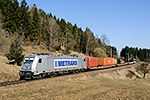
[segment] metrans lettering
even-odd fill
[[[60,60],[55,60],[54,63],[55,63],[55,67],[65,67],[63,66],[67,67],[65,66],[70,67],[77,67],[78,65],[78,60],[76,59],[62,59],[64,60],[58,59]]]

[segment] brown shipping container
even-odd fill
[[[110,65],[114,64],[114,58],[97,58],[97,65]]]
[[[85,57],[87,66],[88,68],[91,67],[96,67],[97,65],[97,58],[95,57]]]

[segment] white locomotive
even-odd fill
[[[37,55],[27,56],[25,57],[21,67],[21,71],[19,73],[20,77],[20,81],[22,79],[28,79],[41,78],[46,76],[47,75],[54,76],[59,74],[63,75],[61,74],[73,73],[77,73],[81,71],[83,71],[87,69],[86,64],[85,58],[84,57],[80,57],[64,56],[52,56],[52,54],[46,53],[33,53]]]

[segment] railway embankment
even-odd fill
[[[59,79],[60,81],[62,77],[63,81],[65,76],[65,80],[68,81],[82,79],[86,78],[87,80],[87,78],[98,77],[96,78],[101,77],[111,79],[117,80],[124,79],[134,79],[138,77],[141,77],[141,75],[136,72],[135,67],[138,64],[133,64],[135,65],[128,65],[119,67],[111,68],[96,70],[89,71],[78,74],[71,74],[62,76],[58,76],[60,77]],[[5,78],[1,78],[0,82],[1,81],[0,83],[7,82],[5,83],[4,84],[4,86],[7,85],[19,84],[23,82],[17,81],[15,83],[15,80],[19,80],[17,74],[17,71],[16,71],[11,75],[15,75],[17,76],[13,76],[9,77],[8,78],[7,73],[3,74],[1,74],[0,73],[1,77],[5,76],[3,77]],[[13,81],[14,82],[9,82],[9,81]],[[38,79],[37,82],[39,81]],[[51,78],[50,76],[49,78]],[[57,79],[56,77],[55,79]],[[1,85],[3,86],[3,84]]]
[[[79,78],[84,77],[82,78],[91,77],[100,77],[109,79],[118,80],[134,80],[134,79],[142,77],[142,75],[138,73],[137,74],[135,67],[139,64],[132,64],[134,65],[129,65],[117,67],[104,69],[96,70],[91,71],[83,73],[81,77],[80,76],[80,75],[75,76],[74,78]]]
[[[134,65],[129,65],[116,68],[112,69],[113,70],[105,71],[100,73],[99,72],[97,76],[99,77],[99,76],[111,79],[127,79],[131,80],[134,79],[142,77],[141,76],[141,74],[137,73],[135,67],[139,64],[132,64]]]
[[[133,72],[136,70],[134,69],[136,65],[129,65],[127,66],[118,67],[107,69],[97,70],[76,74],[72,74],[61,76],[51,78],[47,78],[40,80],[31,81],[24,83],[8,86],[4,87],[0,87],[0,90],[1,94],[0,99],[27,99],[42,99],[65,100],[63,99],[68,100],[72,99],[73,100],[77,100],[81,99],[83,100],[87,99],[92,100],[98,99],[103,100],[113,100],[111,99],[117,100],[115,99],[124,100],[128,99],[131,100],[148,100],[150,97],[149,92],[150,94],[150,84],[149,86],[150,80],[150,74],[146,75],[146,79],[136,79],[135,80],[136,76],[133,76],[131,79],[126,77],[126,74],[128,74],[129,70]]]
[[[103,77],[111,79],[134,79],[138,77],[138,76],[141,77],[141,75],[136,72],[135,69],[136,64],[132,65],[131,65],[119,67],[104,69],[91,71],[80,74],[82,75],[78,74],[72,75],[72,73],[70,77],[74,78],[72,79],[79,77],[84,78],[88,76],[89,77],[93,77],[93,75],[99,77]],[[2,56],[0,56],[0,83],[5,82],[19,80],[19,74],[18,74],[21,68],[20,67],[20,66],[15,65],[11,65],[7,63],[9,62],[6,57]],[[30,47],[25,47],[24,50],[24,54],[29,55],[31,51],[36,52],[40,52],[41,50],[37,48],[38,49],[34,49]],[[46,51],[41,51],[44,52],[48,52]],[[67,77],[69,76],[68,74]],[[63,75],[62,77],[64,77]]]

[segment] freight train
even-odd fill
[[[57,55],[59,56],[53,56],[53,54],[47,53],[32,53],[35,55],[30,55],[25,57],[23,62],[21,66],[21,71],[19,72],[20,80],[25,79],[25,80],[29,79],[42,78],[46,76],[53,76],[66,74],[73,73],[77,73],[82,72],[88,70],[99,69],[103,68],[119,66],[114,63],[114,58],[102,58],[90,57],[86,57],[68,56],[63,56]],[[127,63],[123,64],[124,65]]]

